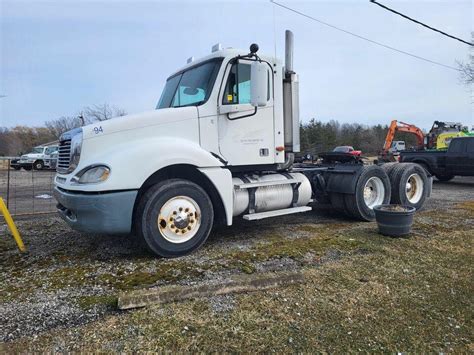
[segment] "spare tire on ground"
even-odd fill
[[[426,199],[429,194],[428,181],[428,177],[424,168],[418,164],[414,163],[397,163],[392,167],[388,167],[391,186],[391,204],[400,204],[400,205],[413,207],[418,210],[423,206]]]

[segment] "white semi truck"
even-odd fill
[[[232,224],[234,218],[253,220],[308,211],[313,200],[332,204],[335,208],[356,219],[369,221],[374,218],[373,206],[393,201],[421,207],[430,191],[429,181],[423,169],[408,163],[392,175],[393,166],[363,165],[360,160],[342,153],[323,154],[323,164],[293,165],[294,153],[300,151],[299,124],[298,76],[293,69],[293,33],[286,31],[285,67],[277,58],[257,55],[258,45],[250,45],[250,52],[214,46],[211,54],[198,60],[190,58],[187,64],[168,78],[156,110],[89,125],[63,134],[60,140],[55,192],[60,215],[75,230],[97,233],[135,233],[153,253],[165,257],[176,257],[192,252],[205,242],[214,223]]]
[[[30,153],[22,155],[19,160],[17,160],[11,165],[17,170],[23,168],[26,170],[32,170],[55,169],[57,160],[58,146],[53,144],[48,144],[34,147]]]

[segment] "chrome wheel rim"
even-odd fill
[[[407,199],[410,203],[415,204],[419,202],[422,196],[423,192],[423,183],[422,179],[419,174],[414,174],[410,175],[407,180],[406,187],[406,191],[405,189]]]
[[[385,194],[385,189],[382,180],[378,177],[370,177],[367,181],[364,187],[364,201],[367,206],[372,210],[374,206],[381,205],[383,202]]]
[[[178,244],[186,242],[195,236],[199,229],[201,222],[201,211],[196,201],[188,196],[178,196],[170,199],[161,207],[157,220],[157,224],[162,236],[168,241],[172,243]]]

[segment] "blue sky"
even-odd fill
[[[8,95],[0,100],[0,126],[29,125],[39,126],[48,119],[77,114],[82,107],[106,102],[132,113],[154,109],[168,74],[183,65],[190,56],[200,57],[209,53],[212,45],[219,42],[228,47],[247,48],[251,42],[259,43],[261,52],[273,54],[276,40],[277,54],[282,58],[284,49],[284,29],[291,29],[295,34],[295,69],[300,74],[301,118],[306,121],[313,117],[324,121],[335,120],[368,124],[387,124],[394,118],[429,128],[434,120],[460,121],[474,125],[473,106],[468,88],[460,84],[457,72],[411,58],[346,35],[274,6],[268,1],[68,1],[46,1],[0,0],[0,76],[0,95]],[[340,1],[300,1],[280,0],[286,5],[330,23],[380,42],[453,66],[456,59],[467,61],[469,46],[435,33],[388,12],[366,0]],[[474,20],[474,9],[471,1],[405,1],[380,0],[385,4],[451,34],[469,40]]]

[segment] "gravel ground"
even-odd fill
[[[279,249],[273,254],[273,248],[277,249],[284,240],[302,240],[315,231],[322,234],[351,230],[371,235],[375,233],[375,223],[356,223],[339,216],[327,207],[317,205],[312,212],[255,222],[237,221],[233,227],[214,230],[204,247],[192,255],[172,260],[157,259],[140,249],[137,243],[130,236],[102,236],[81,234],[71,230],[67,225],[54,215],[17,220],[17,225],[28,248],[27,255],[19,255],[5,225],[0,223],[0,341],[7,342],[24,337],[36,337],[46,331],[57,329],[73,329],[77,326],[95,321],[107,315],[118,313],[114,304],[118,292],[131,289],[156,286],[173,283],[192,284],[199,282],[216,282],[234,273],[247,273],[298,269],[304,266],[338,261],[347,254],[365,253],[363,249],[337,247],[321,245],[321,253],[311,252],[300,253],[302,257],[294,257],[294,250]],[[461,201],[474,201],[474,178],[456,178],[450,183],[434,182],[432,197],[426,205],[425,211],[447,209]],[[212,311],[219,314],[233,309],[235,303],[233,295],[212,297],[209,301]],[[346,243],[357,243],[356,239],[348,238]],[[263,252],[268,252],[268,256],[263,257]]]

